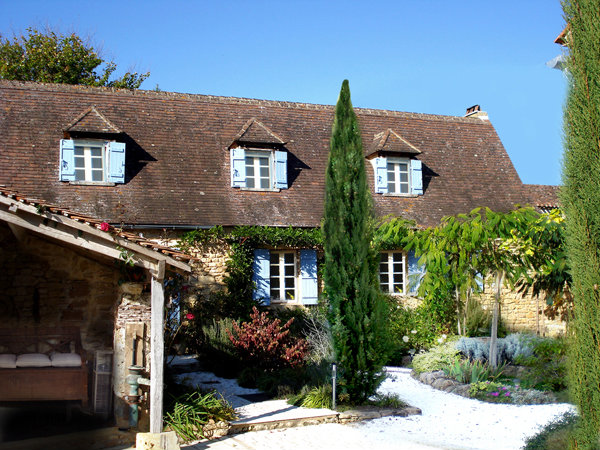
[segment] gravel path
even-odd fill
[[[427,450],[435,449],[458,450],[519,450],[523,445],[526,437],[535,433],[538,427],[544,425],[555,416],[572,409],[571,405],[561,404],[522,406],[513,405],[491,404],[438,391],[415,380],[410,375],[410,369],[398,368],[388,368],[388,377],[381,386],[380,392],[397,394],[408,403],[422,409],[423,415],[404,418],[388,417],[351,425],[327,424],[282,430],[252,432],[225,438],[221,440],[196,444],[186,448],[197,450],[205,449],[216,450],[238,449],[285,450],[307,449],[316,450],[329,450],[333,449],[356,450],[372,449],[383,450]]]

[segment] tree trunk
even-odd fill
[[[460,309],[460,296],[458,287],[456,287],[455,290],[456,311],[457,313],[457,331],[459,336],[462,336],[463,334],[460,329],[464,330],[464,327],[461,327],[461,324],[462,315]]]
[[[497,336],[499,316],[499,306],[504,275],[504,271],[498,271],[496,274],[496,291],[494,303],[493,308],[492,323],[490,339],[489,364],[495,369],[498,365],[498,357]]]

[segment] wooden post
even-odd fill
[[[164,313],[164,277],[165,261],[159,261],[158,266],[158,270],[152,274],[151,287],[151,362],[150,385],[150,433],[161,433],[163,426],[162,418],[163,412],[163,374],[164,352],[164,338],[163,319]]]

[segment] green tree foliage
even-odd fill
[[[118,88],[137,89],[150,73],[141,74],[128,72],[118,79],[109,80],[116,69],[116,65],[113,61],[105,62],[94,48],[83,41],[77,34],[63,35],[50,30],[42,32],[34,28],[27,28],[27,34],[15,37],[11,40],[0,35],[0,79],[86,85],[93,86],[105,86]],[[95,72],[105,63],[105,66],[100,73]]]
[[[600,412],[600,200],[600,69],[600,2],[596,0],[564,0],[563,5],[564,15],[569,27],[568,41],[570,56],[567,64],[570,83],[565,112],[565,149],[563,173],[563,187],[561,194],[566,223],[566,246],[568,262],[571,268],[574,310],[570,328],[573,338],[569,356],[569,375],[572,397],[578,406],[580,419],[575,435],[575,446],[579,449],[599,448]]]
[[[326,176],[325,210],[323,230],[325,258],[324,279],[326,296],[329,302],[333,341],[337,360],[342,370],[342,388],[348,396],[350,402],[358,403],[363,402],[375,392],[382,379],[382,367],[385,362],[388,348],[385,315],[385,303],[378,291],[376,278],[377,268],[376,254],[372,245],[374,226],[371,199],[367,186],[362,145],[357,120],[351,104],[349,84],[344,80],[336,107],[330,146],[330,152]]]
[[[521,238],[526,234],[532,222],[539,216],[532,208],[523,208],[506,213],[492,211],[488,208],[477,208],[467,214],[461,214],[444,218],[439,226],[424,230],[417,230],[406,237],[406,249],[414,249],[416,255],[421,256],[420,262],[426,266],[426,272],[420,287],[420,294],[425,298],[454,298],[459,335],[464,332],[468,315],[468,309],[473,303],[471,299],[472,294],[479,291],[478,283],[489,277],[493,277],[496,290],[493,312],[490,347],[490,364],[496,365],[496,342],[498,327],[500,295],[502,287],[506,281],[512,284],[521,277],[527,267],[526,255],[532,252],[528,241]]]

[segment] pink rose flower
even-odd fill
[[[193,320],[195,317],[196,316],[192,313],[188,313],[185,315],[186,319],[191,320]]]
[[[100,225],[100,227],[101,231],[105,231],[105,232],[109,230],[110,229],[110,225],[106,222],[102,222]]]

